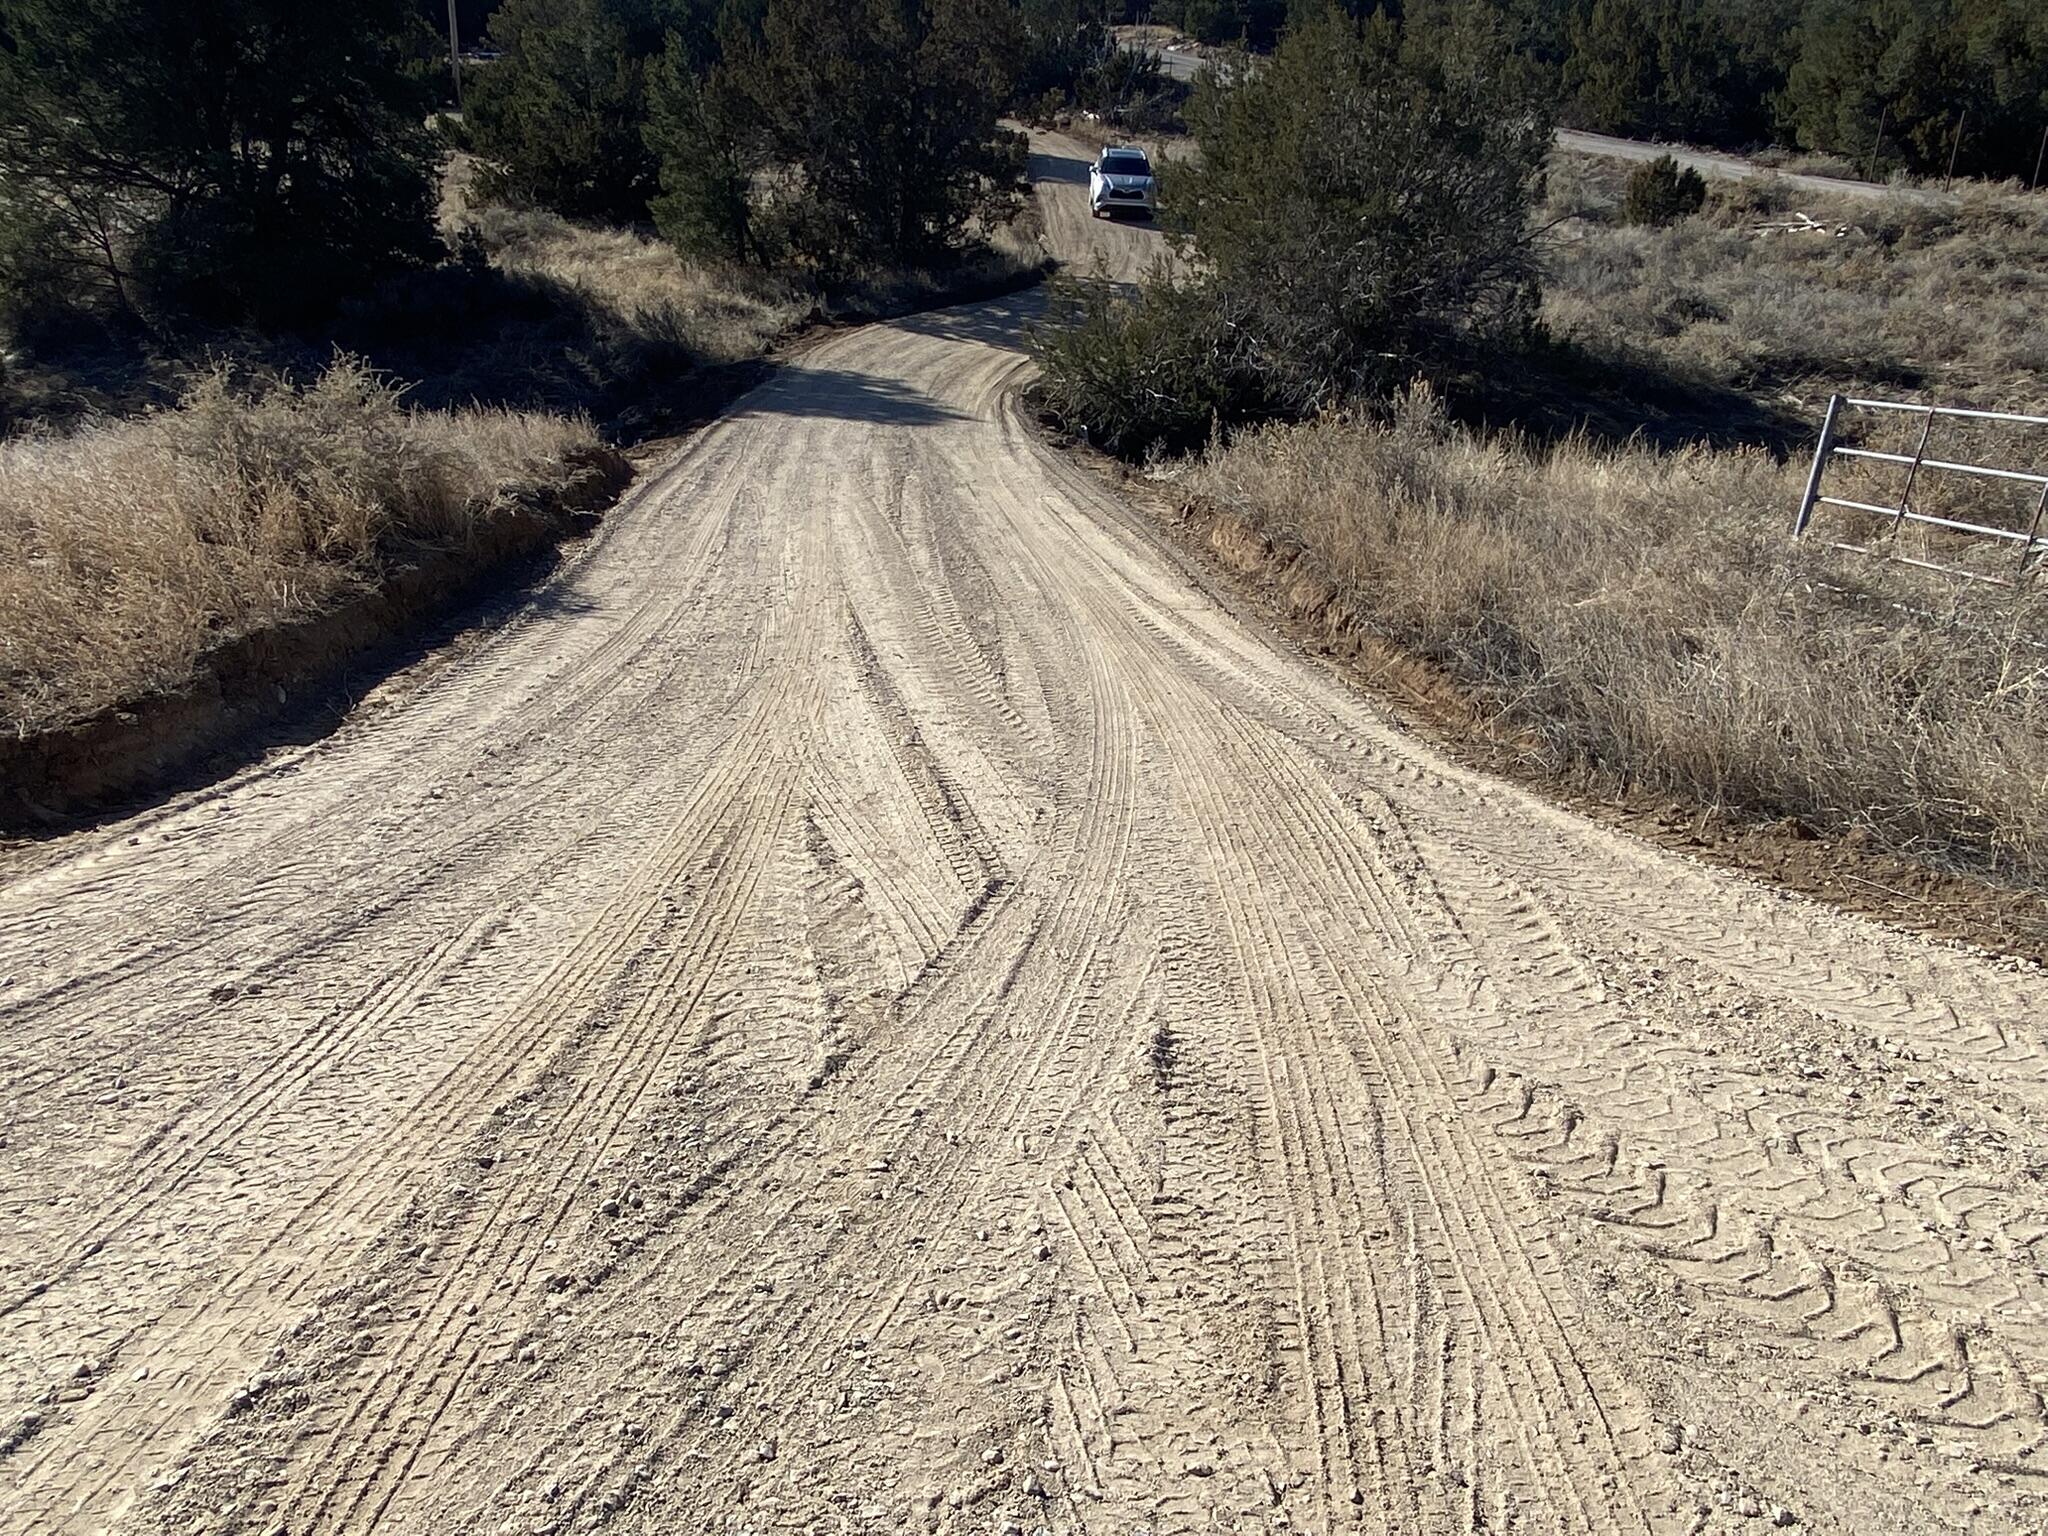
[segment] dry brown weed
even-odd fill
[[[1432,393],[1418,387],[1389,416],[1356,413],[1244,432],[1188,466],[1191,487],[1283,542],[1296,540],[1371,629],[1450,672],[1520,738],[1539,741],[1552,766],[1609,787],[1651,790],[1707,804],[1862,830],[1890,848],[2042,883],[2048,864],[2048,595],[1956,585],[1786,537],[1805,469],[1754,450],[1599,448],[1577,440],[1546,448],[1511,435],[1486,437],[1449,423]]]
[[[553,415],[484,409],[438,412],[410,411],[392,383],[343,358],[307,387],[239,391],[220,373],[198,379],[176,408],[61,435],[0,442],[0,726],[24,735],[76,721],[106,707],[183,684],[201,653],[222,641],[311,612],[375,581],[380,564],[408,542],[459,547],[511,501],[568,481],[577,456],[598,444],[587,422]]]

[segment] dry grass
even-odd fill
[[[1013,289],[1051,270],[1042,235],[1042,218],[1035,200],[1028,201],[1015,219],[993,229],[975,231],[982,247],[949,270],[904,269],[877,273],[838,299],[832,311],[835,317],[853,320],[894,317],[923,308],[962,302]]]
[[[806,317],[810,306],[792,286],[770,277],[687,262],[666,244],[632,230],[581,225],[544,210],[487,205],[465,214],[462,227],[474,230],[493,267],[512,277],[557,285],[616,325],[655,339],[677,341],[706,361],[725,362],[757,356]]]
[[[757,356],[821,307],[793,283],[773,275],[688,262],[671,247],[632,230],[581,226],[544,211],[488,206],[469,219],[495,268],[517,277],[534,278],[565,286],[617,323],[648,335],[676,337],[709,361],[734,361]],[[948,272],[902,271],[879,273],[833,306],[835,316],[853,318],[938,302],[1022,277],[1045,262],[1034,207],[986,235],[987,250]]]
[[[714,370],[759,359],[779,340],[824,315],[856,320],[963,299],[1012,284],[1044,263],[1036,231],[1024,221],[987,233],[987,250],[947,272],[880,272],[851,292],[827,299],[791,277],[688,259],[643,231],[578,224],[545,210],[469,202],[469,166],[458,156],[444,182],[440,221],[447,240],[466,259],[396,285],[357,309],[339,340],[400,376],[418,381],[418,398],[435,405],[482,402],[589,414],[616,438],[629,440],[672,429],[717,402]]]
[[[1482,437],[1448,422],[1433,395],[1418,388],[1387,419],[1358,414],[1246,432],[1185,467],[1190,486],[1284,542],[1297,541],[1362,622],[1405,651],[1431,659],[1469,689],[1517,739],[1535,742],[1550,766],[1605,788],[1636,789],[1839,829],[1860,828],[1887,848],[2042,886],[2048,871],[2048,596],[1963,587],[1785,538],[1804,470],[1756,450],[1596,448],[1578,440],[1545,449],[1512,436]]]
[[[947,301],[1019,280],[1044,266],[1045,256],[1034,203],[1017,219],[996,229],[977,232],[986,247],[949,272],[883,271],[828,305],[788,276],[686,259],[671,246],[638,230],[580,224],[542,209],[470,203],[471,166],[457,156],[443,184],[440,223],[451,245],[473,237],[495,271],[509,278],[572,296],[580,308],[599,317],[600,328],[638,339],[644,349],[669,346],[699,360],[716,363],[753,359],[820,312],[856,319]]]
[[[1808,175],[1855,181],[1864,181],[1864,164],[1842,156],[1821,152],[1801,152],[1778,147],[1768,147],[1747,157],[1755,164],[1791,175]]]
[[[0,443],[0,726],[24,735],[78,721],[106,707],[183,685],[201,654],[223,641],[313,612],[377,581],[381,565],[408,545],[462,546],[512,503],[566,484],[598,441],[588,423],[571,418],[483,409],[442,412],[411,411],[391,384],[344,358],[308,387],[239,392],[219,373],[196,382],[176,408],[76,432]]]

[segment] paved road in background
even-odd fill
[[[1559,147],[1573,152],[1636,162],[1650,160],[1665,154],[1705,175],[1737,180],[1776,175],[1786,184],[1805,191],[1866,201],[1895,197],[1929,206],[1951,200],[1946,194],[1928,189],[1897,189],[1872,183],[1824,176],[1775,172],[1734,155],[1645,142],[1561,128],[1556,135]],[[1160,51],[1162,67],[1172,78],[1193,80],[1206,64],[1203,56],[1190,50],[1169,48]]]
[[[1810,192],[1865,201],[1897,199],[1929,206],[1955,200],[1952,195],[1929,189],[1898,188],[1862,181],[1777,171],[1728,154],[1637,141],[1561,128],[1556,136],[1559,147],[1574,152],[1634,162],[1650,161],[1669,153],[1680,165],[1695,169],[1703,175],[1740,180],[1774,177],[1790,187]]]

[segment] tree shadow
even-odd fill
[[[802,366],[789,369],[749,395],[734,414],[739,418],[767,415],[839,419],[879,425],[916,426],[966,419],[927,394],[897,380],[845,369]]]
[[[115,319],[66,315],[59,324],[25,328],[18,353],[0,361],[0,436],[33,422],[63,431],[96,416],[125,414],[177,402],[183,376],[193,368],[193,360],[169,354],[137,324]]]
[[[10,415],[63,428],[98,414],[121,415],[175,402],[191,373],[224,364],[243,377],[284,376],[303,383],[322,373],[341,350],[408,384],[408,402],[424,408],[492,407],[589,416],[615,441],[628,442],[689,426],[732,394],[732,365],[704,355],[667,316],[622,318],[571,286],[539,274],[507,273],[482,262],[456,260],[387,279],[368,293],[340,302],[331,318],[316,326],[275,334],[195,329],[149,334],[137,326],[96,319],[44,338],[12,370],[0,408],[0,428]]]
[[[505,272],[484,264],[458,260],[387,283],[363,300],[346,305],[333,325],[316,339],[321,351],[348,350],[411,384],[409,400],[428,409],[479,406],[588,415],[615,441],[629,442],[675,429],[703,415],[705,389],[730,394],[719,362],[704,355],[674,324],[657,314],[627,319],[608,310],[571,285],[541,274]]]
[[[927,311],[895,320],[896,328],[921,336],[979,343],[1003,348],[1022,349],[1030,327],[1041,321],[1047,311],[1047,291],[1042,285],[979,303]]]
[[[1760,448],[1781,459],[1811,443],[1815,424],[1804,416],[1750,392],[1693,378],[1636,359],[1621,363],[1567,343],[1544,340],[1518,350],[1482,353],[1469,349],[1452,350],[1435,370],[1454,416],[1468,424],[1486,428],[1512,427],[1543,443],[1577,437],[1606,447],[1637,441],[1668,451],[1690,446]]]
[[[1070,185],[1086,186],[1088,179],[1089,163],[1078,158],[1041,151],[1033,151],[1028,155],[1029,173],[1034,182],[1044,181]]]

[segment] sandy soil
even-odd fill
[[[395,685],[331,739],[76,845],[1,891],[0,1530],[71,1531],[1352,1531],[2037,1530],[2043,1522],[2045,980],[2037,972],[1836,913],[1638,843],[1434,754],[1332,675],[1220,606],[1094,480],[1041,446],[1014,404],[1029,296],[848,332],[809,351],[674,455],[537,599],[494,635]],[[1041,159],[1052,239],[1129,276],[1156,237],[1088,221],[1057,143]]]

